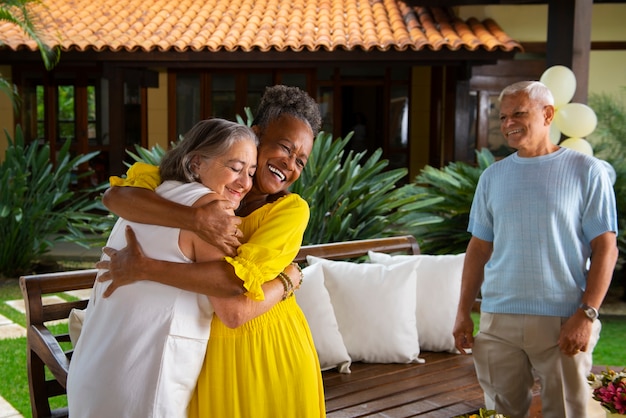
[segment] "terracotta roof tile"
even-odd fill
[[[32,10],[47,35],[47,43],[63,50],[160,51],[220,51],[252,51],[353,50],[422,50],[426,48],[436,51],[444,49],[453,50],[522,50],[521,45],[510,37],[491,19],[480,21],[473,18],[463,22],[447,8],[410,6],[399,0],[130,0],[42,0],[32,4]],[[6,22],[0,22],[0,44],[13,50],[26,49],[36,50],[36,44],[14,25]]]

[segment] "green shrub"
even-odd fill
[[[430,166],[426,166],[415,179],[416,189],[421,199],[434,202],[427,207],[427,214],[439,218],[440,222],[430,222],[413,228],[412,232],[418,239],[424,253],[435,254],[456,254],[464,252],[471,237],[467,231],[470,209],[479,178],[483,171],[495,161],[494,156],[486,147],[476,152],[478,165],[473,166],[463,162],[453,162],[440,169]]]
[[[0,165],[0,234],[0,275],[15,277],[30,271],[32,266],[52,245],[52,239],[71,240],[87,247],[88,241],[84,233],[97,234],[103,230],[100,226],[108,226],[108,222],[102,222],[103,215],[89,212],[102,207],[100,202],[92,197],[92,193],[104,186],[78,192],[71,191],[70,187],[80,165],[87,162],[97,154],[80,155],[72,158],[69,151],[70,141],[66,141],[58,152],[56,168],[50,162],[50,146],[36,141],[25,146],[22,130],[17,125],[14,142],[7,132],[8,146],[4,160]],[[79,174],[79,179],[92,173]]]
[[[619,233],[618,238],[618,246],[620,250],[620,259],[619,264],[622,269],[626,258],[626,106],[618,95],[602,94],[592,94],[589,98],[589,106],[594,109],[598,119],[597,128],[587,138],[593,147],[595,156],[606,161],[612,165],[616,174],[616,180],[614,186],[618,216]]]
[[[424,217],[410,215],[415,208],[416,202],[421,196],[416,192],[411,193],[407,189],[414,189],[412,184],[398,189],[395,185],[407,175],[406,168],[384,171],[388,164],[388,160],[381,160],[382,151],[378,148],[362,163],[365,153],[345,152],[345,148],[353,134],[333,140],[332,135],[322,132],[317,136],[305,170],[298,181],[293,184],[291,190],[304,198],[310,204],[311,216],[303,241],[305,245],[380,237],[404,233],[430,220],[430,216]],[[423,205],[423,201],[416,204]]]

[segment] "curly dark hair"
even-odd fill
[[[267,87],[262,97],[252,125],[257,125],[263,132],[270,122],[272,122],[284,115],[289,115],[305,122],[309,124],[313,132],[314,137],[317,135],[321,127],[321,117],[319,106],[313,98],[307,93],[297,87],[293,87],[282,85],[274,85],[276,86]]]

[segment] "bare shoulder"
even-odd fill
[[[179,246],[184,255],[191,260],[195,262],[216,261],[225,256],[225,253],[221,250],[205,241],[192,231],[181,229],[179,237]],[[225,200],[222,196],[217,193],[210,191],[195,201],[192,207],[198,207],[220,200]]]

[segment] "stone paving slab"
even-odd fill
[[[64,293],[79,299],[89,299],[89,298],[91,294],[91,289],[82,289],[80,290],[68,291]]]
[[[25,314],[25,303],[23,299],[7,301],[5,303],[20,312],[20,313]],[[42,302],[44,305],[56,303],[61,303],[65,301],[65,300],[57,296],[46,296],[42,298]]]
[[[0,325],[0,339],[4,339],[19,338],[26,337],[26,329],[18,324],[11,323],[3,325]]]
[[[0,397],[0,418],[22,418],[23,416],[7,402],[4,398]]]
[[[23,299],[13,300],[4,302],[19,312],[25,315],[25,303]],[[64,302],[65,300],[57,296],[47,296],[42,298],[43,303],[44,305]],[[54,325],[58,324],[67,323],[68,319],[61,319],[63,320],[51,321],[45,323],[48,325]],[[10,338],[8,337],[4,337],[0,333],[0,338]]]

